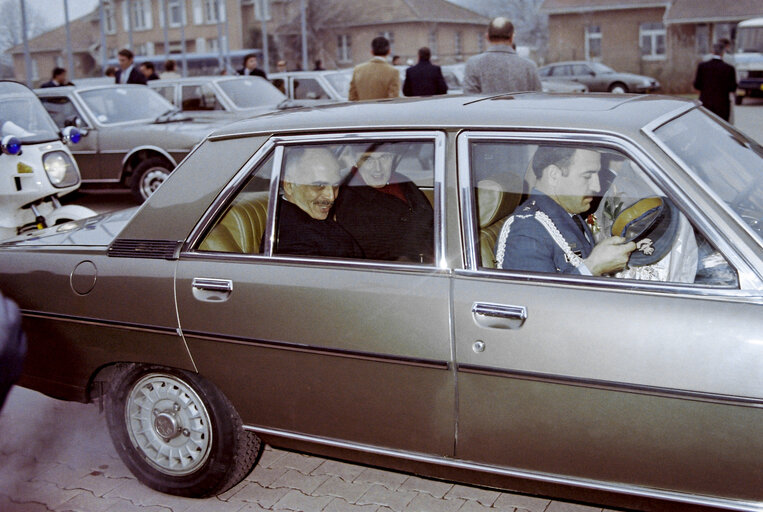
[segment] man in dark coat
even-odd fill
[[[39,87],[44,88],[64,86],[70,86],[75,84],[68,81],[67,70],[64,68],[59,67],[55,67],[52,72],[52,79],[44,83]]]
[[[422,263],[434,262],[434,217],[433,208],[424,194],[409,179],[393,172],[394,152],[385,151],[383,146],[364,153],[360,158],[348,183],[341,188],[335,209],[337,222],[354,236],[368,259]]]
[[[430,48],[423,47],[418,50],[419,61],[416,65],[412,66],[407,69],[403,86],[403,94],[406,96],[426,96],[443,94],[447,93],[448,88],[443,76],[440,66],[434,65],[430,63],[431,53]]]
[[[329,215],[337,195],[340,181],[339,164],[334,156],[329,150],[322,148],[305,148],[291,151],[287,158],[283,188],[284,193],[278,202],[278,236],[274,254],[287,254],[319,257],[362,258],[363,252],[355,239]]]
[[[259,76],[263,78],[267,79],[267,75],[263,70],[258,67],[258,59],[257,54],[253,53],[245,55],[243,62],[243,67],[238,69],[237,72],[238,75],[251,76],[249,75]]]
[[[134,64],[134,54],[128,49],[123,49],[118,52],[119,69],[116,71],[115,78],[115,84],[141,84],[146,85],[147,81],[146,77]]]
[[[700,91],[700,100],[703,106],[728,122],[730,118],[730,101],[729,94],[735,91],[737,87],[736,76],[734,67],[721,60],[726,46],[723,42],[719,42],[714,45],[712,58],[698,65],[693,87]]]

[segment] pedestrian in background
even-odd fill
[[[448,88],[443,76],[440,66],[434,65],[430,62],[431,56],[431,50],[427,47],[423,47],[418,50],[419,62],[414,66],[409,67],[406,71],[403,87],[403,94],[406,96],[425,96],[445,94],[447,93]]]
[[[237,70],[237,75],[244,75],[249,76],[253,75],[261,77],[267,79],[266,73],[258,67],[258,56],[254,53],[250,53],[245,56],[243,60],[243,67]]]
[[[726,45],[722,40],[713,45],[713,56],[709,60],[699,63],[693,85],[695,89],[700,91],[700,100],[703,106],[725,120],[729,122],[731,109],[729,94],[736,91],[737,86],[735,68],[722,60]]]
[[[164,64],[164,71],[158,75],[160,79],[174,79],[179,78],[182,76],[175,71],[176,67],[176,62],[172,59],[167,59]]]
[[[467,94],[495,94],[528,91],[541,91],[542,88],[536,65],[532,62],[519,56],[513,46],[514,34],[514,27],[510,20],[504,17],[496,17],[488,24],[487,35],[489,46],[485,52],[471,57],[466,62],[463,91]]]
[[[115,83],[120,84],[147,84],[146,76],[138,69],[134,65],[134,56],[133,52],[126,48],[118,51],[118,56],[119,68],[116,72],[115,77]]]
[[[159,79],[159,75],[156,74],[155,67],[153,63],[148,60],[140,65],[140,70],[146,78],[147,81],[155,80]]]
[[[373,57],[368,61],[355,67],[350,84],[349,95],[349,101],[390,98],[398,97],[400,93],[400,78],[398,70],[387,62],[387,57],[390,52],[390,45],[387,38],[380,36],[373,39],[371,47]]]
[[[287,64],[285,60],[281,60],[277,61],[277,71],[280,72],[286,72],[287,70]]]
[[[70,86],[75,84],[68,81],[68,76],[66,68],[56,67],[52,70],[52,79],[44,83],[39,87],[44,88],[64,86]]]

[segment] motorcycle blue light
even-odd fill
[[[20,140],[14,136],[8,135],[4,137],[0,143],[0,148],[4,154],[15,155],[20,153],[22,144]]]
[[[62,133],[64,142],[66,143],[77,144],[81,139],[81,132],[75,127],[69,126],[64,129]]]

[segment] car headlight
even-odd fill
[[[62,188],[74,185],[79,182],[79,178],[77,170],[70,156],[66,153],[62,151],[54,151],[45,154],[43,157],[43,166],[51,182],[55,187]]]

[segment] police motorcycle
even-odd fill
[[[68,127],[60,132],[34,93],[24,85],[11,81],[0,81],[0,240],[26,232],[96,215],[91,209],[76,205],[61,205],[59,198],[77,189],[80,184],[79,169],[67,145],[77,143],[81,136],[75,127]]]

